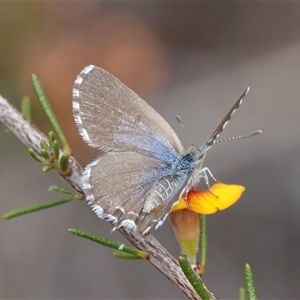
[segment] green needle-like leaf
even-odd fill
[[[201,275],[203,275],[205,271],[207,258],[207,216],[205,215],[201,215],[200,226],[200,240],[201,258]]]
[[[41,149],[41,152],[40,152],[43,158],[48,159],[50,158],[50,156],[47,150],[45,149]]]
[[[148,254],[143,251],[142,251],[130,246],[128,246],[123,243],[109,239],[99,236],[95,235],[91,233],[80,230],[73,228],[67,230],[69,232],[80,237],[85,238],[110,248],[128,253],[135,256],[139,256],[142,258],[146,259],[148,258]]]
[[[239,291],[239,295],[238,299],[241,300],[246,300],[246,293],[244,288],[240,288]]]
[[[209,294],[208,293],[204,287],[202,283],[192,269],[189,263],[184,257],[180,256],[178,260],[179,262],[179,264],[183,272],[200,297],[204,300],[209,300],[210,298]]]
[[[62,193],[70,195],[74,195],[74,191],[66,189],[62,187],[54,185],[53,185],[49,187],[49,191],[53,191]]]
[[[42,167],[42,171],[45,173],[53,169],[55,167],[51,165],[47,165]]]
[[[71,153],[71,149],[64,134],[52,109],[45,95],[42,87],[40,82],[35,74],[32,74],[32,83],[36,94],[41,106],[43,109],[54,129],[57,134],[61,140],[64,148],[66,152],[70,154]]]
[[[60,159],[60,168],[63,173],[65,173],[69,172],[69,168],[68,164],[69,160],[69,155],[67,154],[63,154]]]
[[[55,135],[53,131],[51,131],[48,133],[49,145],[50,143],[50,148],[52,148],[52,145],[55,140]]]
[[[33,159],[39,162],[43,162],[43,158],[38,154],[35,152],[33,148],[30,148],[29,147],[28,152]]]
[[[58,159],[59,157],[59,145],[57,141],[55,139],[52,144],[52,148],[53,154],[55,159]]]
[[[24,96],[22,99],[21,106],[21,111],[24,117],[30,122],[32,121],[31,110],[31,105],[30,98],[28,96]]]
[[[40,143],[41,149],[44,149],[48,151],[49,149],[49,147],[45,140],[41,140]]]
[[[53,153],[54,158],[57,160],[59,157],[59,145],[56,139],[55,138],[54,132],[50,131],[48,134],[49,142],[50,147]]]
[[[115,258],[126,259],[142,259],[142,257],[140,256],[133,255],[126,252],[121,251],[117,250],[116,249],[113,253],[113,255]]]
[[[68,198],[70,199],[60,199],[47,202],[39,204],[37,204],[22,208],[15,210],[14,210],[3,215],[3,219],[7,220],[10,219],[26,214],[31,213],[42,210],[69,202],[73,199]]]
[[[255,300],[259,299],[257,297],[255,288],[254,283],[253,275],[252,270],[249,264],[246,264],[245,267],[244,272],[246,288],[249,299],[250,300]]]

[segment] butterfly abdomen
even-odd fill
[[[193,152],[189,152],[183,156],[173,167],[171,174],[163,177],[155,183],[152,187],[146,200],[144,205],[143,212],[149,213],[156,208],[160,206],[165,204],[173,199],[175,195],[184,183],[188,175],[193,169],[195,165],[197,159],[197,155]]]
[[[172,199],[178,190],[178,189],[184,182],[184,178],[176,177],[178,176],[169,175],[164,177],[163,177],[155,183],[152,187],[146,200],[143,208],[143,212],[149,213],[150,212],[156,208],[167,203],[168,202]]]

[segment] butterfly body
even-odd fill
[[[73,113],[75,121],[81,135],[86,143],[92,147],[100,149],[100,154],[97,159],[85,167],[82,178],[82,186],[87,201],[98,216],[111,222],[116,228],[121,227],[134,230],[138,228],[143,233],[148,232],[151,227],[158,227],[164,222],[176,201],[203,177],[207,180],[206,169],[202,165],[206,152],[213,144],[226,125],[232,114],[239,106],[248,90],[241,96],[222,121],[205,144],[201,147],[192,147],[185,152],[179,139],[167,122],[152,108],[143,100],[111,74],[100,68],[91,65],[83,69],[76,79],[73,90]]]
[[[175,196],[174,192],[178,190],[183,184],[190,173],[194,167],[196,157],[192,153],[188,153],[182,157],[176,164],[170,166],[169,173],[168,175],[163,177],[156,182],[153,186],[149,192],[149,196],[146,199],[143,211],[149,213],[158,206],[171,200]]]

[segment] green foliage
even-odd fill
[[[241,300],[246,300],[246,292],[244,288],[240,288],[239,292],[239,296],[238,299]]]
[[[110,248],[130,254],[132,256],[136,256],[141,258],[146,259],[148,258],[148,254],[145,252],[130,246],[125,245],[125,244],[118,241],[113,240],[99,236],[95,235],[91,233],[73,228],[69,229],[68,228],[68,232],[75,235],[89,240],[100,244]]]
[[[252,270],[249,264],[246,264],[244,270],[244,275],[246,287],[247,292],[249,299],[250,300],[256,300],[258,299],[256,294],[256,290],[255,288],[253,275]]]
[[[201,266],[201,270],[200,271],[202,276],[204,274],[206,266],[207,256],[207,216],[205,215],[201,215],[200,224],[200,244],[201,258],[200,262]]]
[[[209,294],[208,293],[204,287],[202,283],[192,269],[189,263],[184,257],[180,256],[178,260],[179,262],[179,264],[183,272],[191,284],[194,288],[198,295],[204,300],[209,300],[210,298]]]
[[[30,122],[32,121],[31,110],[31,105],[30,98],[28,96],[24,96],[22,99],[21,104],[21,111],[24,117]]]
[[[32,74],[32,78],[31,76],[33,86],[37,97],[41,106],[44,111],[54,130],[60,139],[62,143],[63,147],[66,152],[70,154],[71,153],[71,149],[64,133],[55,115],[49,102],[48,101],[41,84],[39,80],[35,74]]]
[[[5,220],[11,219],[16,217],[42,210],[47,209],[52,207],[70,202],[73,199],[68,198],[66,199],[59,199],[47,202],[29,206],[14,210],[11,211],[3,215],[2,218]]]

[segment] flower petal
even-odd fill
[[[201,191],[197,191],[194,187],[190,190],[187,196],[187,200],[185,200],[183,196],[173,207],[172,212],[183,209],[188,209],[197,213],[202,214],[213,214],[219,210],[223,210],[229,207],[235,203],[240,198],[242,194],[245,190],[245,187],[238,185],[233,184],[229,185],[218,182],[211,187],[211,191],[209,190]]]

